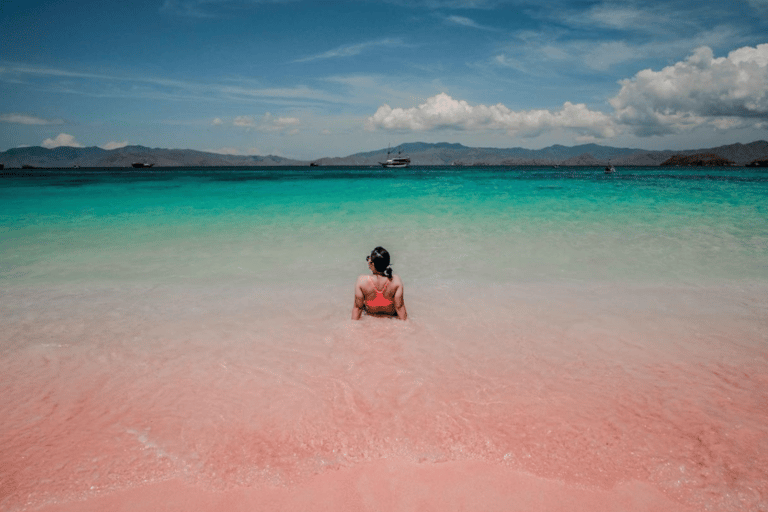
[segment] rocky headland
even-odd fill
[[[692,155],[676,155],[659,164],[662,166],[702,166],[713,167],[732,166],[736,164],[732,161],[715,154],[696,154]]]
[[[766,158],[753,160],[753,161],[748,164],[747,163],[747,167],[768,167],[768,157],[766,157]]]

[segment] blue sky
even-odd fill
[[[491,0],[392,0],[333,2],[290,0],[90,0],[71,2],[0,0],[0,150],[23,146],[101,146],[109,149],[129,144],[241,154],[270,154],[303,159],[346,155],[410,141],[457,142],[470,146],[539,148],[554,144],[574,145],[586,142],[651,149],[690,149],[768,138],[768,0],[634,2]]]

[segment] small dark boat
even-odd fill
[[[319,164],[315,162],[312,162],[308,165],[311,167],[315,167],[319,166]]]
[[[604,170],[605,174],[610,174],[615,172],[616,170],[613,166],[609,164],[609,166],[604,168],[606,169]]]
[[[22,167],[22,169],[36,169],[36,167],[28,164],[23,164]]]
[[[135,162],[137,163],[133,163],[132,166],[134,168],[149,168],[153,167],[154,164],[150,164],[141,162]]]

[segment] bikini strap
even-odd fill
[[[374,282],[372,278],[372,276],[368,275],[369,280],[376,291],[378,293],[383,293],[383,292],[386,288],[389,282],[390,281],[387,281],[382,289],[380,290],[377,289]]]

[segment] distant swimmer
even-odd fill
[[[356,280],[354,305],[352,311],[352,320],[359,320],[363,311],[372,316],[397,317],[402,320],[407,320],[407,314],[403,296],[403,283],[398,275],[393,275],[390,263],[390,254],[382,247],[376,247],[366,259],[372,275],[362,275]]]

